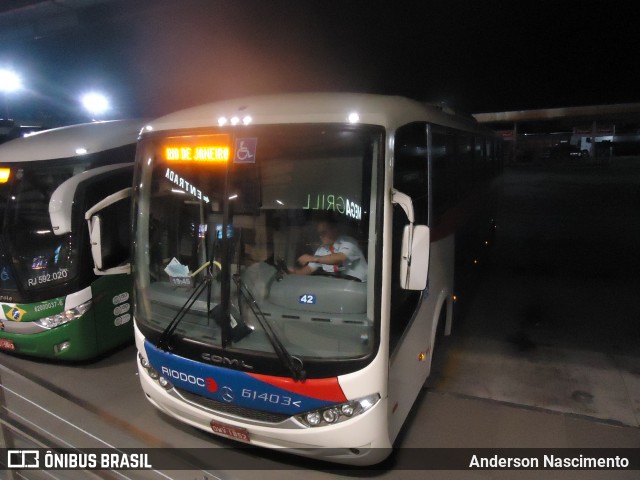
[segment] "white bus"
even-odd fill
[[[77,125],[44,131],[0,145],[0,349],[22,355],[73,361],[88,359],[133,340],[130,293],[131,281],[126,269],[117,266],[130,258],[130,201],[99,203],[120,190],[131,190],[137,136],[144,122],[126,120]],[[84,213],[96,204],[101,204],[91,212],[99,216],[105,227],[103,270],[119,274],[107,276],[92,268],[89,235]]]
[[[465,225],[472,225],[483,203],[481,194],[500,170],[499,144],[492,134],[474,122],[404,98],[349,94],[296,94],[228,100],[176,112],[151,122],[138,142],[134,200],[134,321],[141,385],[149,401],[163,412],[190,425],[252,445],[275,448],[346,464],[375,464],[387,456],[429,372],[437,331],[451,332],[455,257],[471,262],[487,241],[479,235],[465,236],[465,252],[455,252]],[[482,233],[491,233],[491,218],[484,218]]]

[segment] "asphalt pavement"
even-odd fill
[[[429,385],[436,390],[583,416],[625,426],[640,427],[640,159],[624,158],[602,165],[576,163],[544,166],[524,165],[507,167],[503,178],[501,199],[496,216],[498,227],[495,246],[464,309],[465,314],[447,346],[446,357],[441,357]]]

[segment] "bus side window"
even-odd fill
[[[415,219],[415,224],[428,225],[428,168],[426,123],[419,122],[406,125],[397,130],[395,138],[394,165],[394,188],[410,196],[413,202]],[[400,206],[395,205],[393,211],[392,273],[390,339],[390,351],[392,351],[413,318],[419,304],[421,292],[402,289],[400,285],[399,261],[403,229],[408,223],[407,217]]]
[[[455,153],[456,139],[453,131],[444,127],[433,126],[431,143],[432,161],[431,181],[432,191],[432,216],[430,219],[430,227],[436,227],[439,223],[439,221],[443,214],[454,205],[456,200]]]

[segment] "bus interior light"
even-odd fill
[[[9,179],[10,175],[10,168],[0,168],[0,184],[3,183],[7,183]]]

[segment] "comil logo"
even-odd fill
[[[8,468],[25,469],[39,468],[39,457],[40,455],[38,450],[13,450],[11,449],[7,451],[7,464]]]

